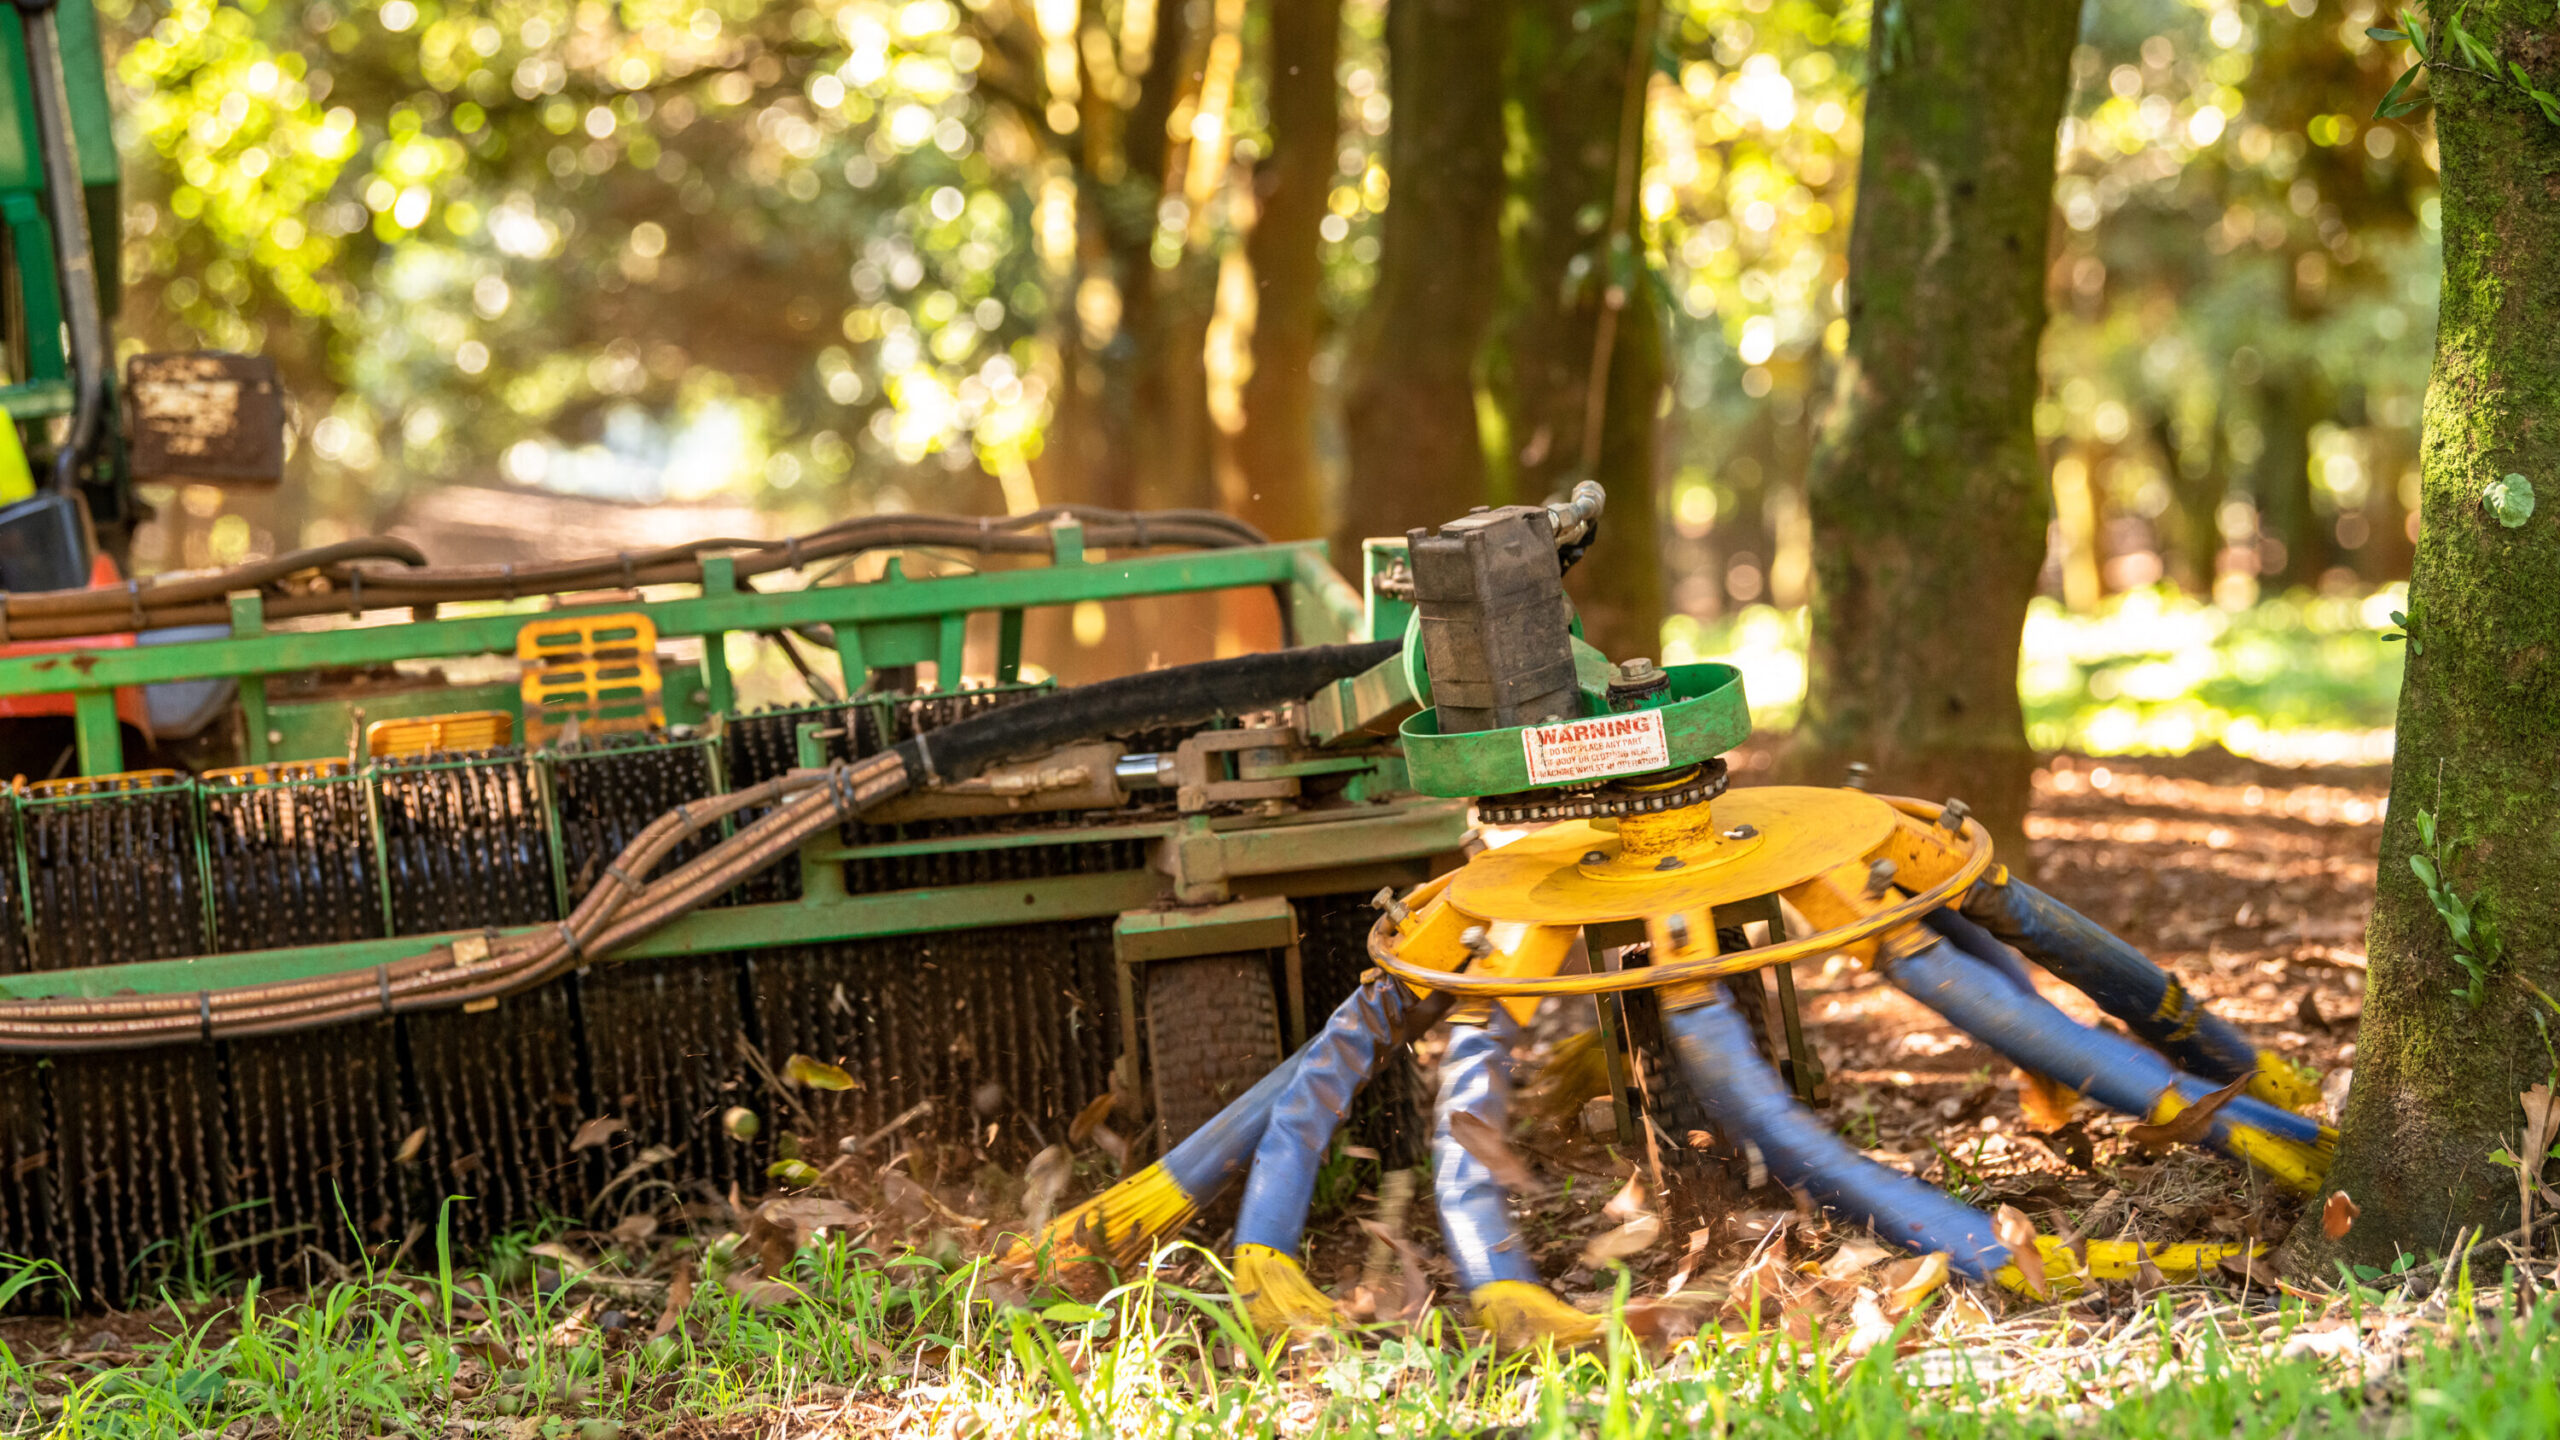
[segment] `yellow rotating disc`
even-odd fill
[[[1630,817],[1611,830],[1583,821],[1559,823],[1472,860],[1456,873],[1447,893],[1454,908],[1479,919],[1569,926],[1629,920],[1741,901],[1778,892],[1876,852],[1895,830],[1895,811],[1873,795],[1850,789],[1771,786],[1730,791],[1709,804],[1658,816]]]

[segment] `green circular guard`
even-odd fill
[[[1585,716],[1541,726],[1501,728],[1450,735],[1439,733],[1436,709],[1424,709],[1403,722],[1399,733],[1414,790],[1441,798],[1497,795],[1583,783],[1700,763],[1729,751],[1750,736],[1750,718],[1740,671],[1724,663],[1669,666],[1670,698],[1654,708],[1611,713],[1602,697],[1584,692]]]

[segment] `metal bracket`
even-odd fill
[[[1296,909],[1285,896],[1268,896],[1209,906],[1124,913],[1114,925],[1114,948],[1118,966],[1123,1053],[1138,1054],[1137,968],[1154,962],[1242,952],[1280,950],[1284,959],[1284,1005],[1288,1046],[1293,1051],[1306,1037],[1307,1021]]]
[[[1296,797],[1301,786],[1295,777],[1259,779],[1227,779],[1223,765],[1210,757],[1222,754],[1268,751],[1284,752],[1298,737],[1288,729],[1236,729],[1203,731],[1183,741],[1176,752],[1175,763],[1179,810],[1187,813],[1204,810],[1213,804]]]

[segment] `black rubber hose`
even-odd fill
[[[1306,647],[1196,663],[1105,680],[982,714],[900,743],[896,748],[914,786],[968,779],[1001,760],[1042,753],[1072,742],[1247,713],[1306,698],[1332,682],[1361,673],[1399,653],[1400,641]]]

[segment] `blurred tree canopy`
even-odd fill
[[[376,525],[411,487],[496,479],[627,498],[743,494],[797,522],[875,505],[986,510],[1052,500],[1227,505],[1289,534],[1361,532],[1374,487],[1349,492],[1345,405],[1394,196],[1428,177],[1392,175],[1402,79],[1390,80],[1390,2],[1287,0],[105,0],[128,170],[126,343],[219,345],[275,355],[298,401],[296,493],[261,524],[171,530],[159,563],[203,563]],[[2418,402],[2432,325],[2436,182],[2427,116],[2367,121],[2395,72],[2365,0],[2137,0],[2087,8],[2063,129],[2039,428],[2059,515],[2045,586],[2079,605],[2162,577],[2235,600],[2259,587],[2405,574]],[[1514,1],[1505,63],[1537,70],[1629,45],[1641,91],[1623,226],[1604,204],[1539,211],[1593,142],[1519,76],[1497,96],[1500,242],[1514,255],[1467,361],[1484,499],[1531,498],[1580,461],[1542,412],[1557,399],[1535,368],[1559,331],[1526,280],[1621,292],[1657,324],[1666,403],[1643,466],[1663,528],[1672,654],[1743,605],[1802,603],[1811,565],[1802,477],[1846,331],[1839,315],[1869,9],[1819,0]]]

